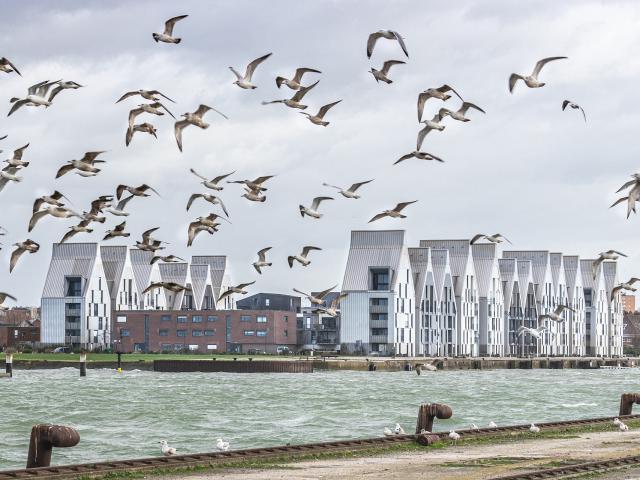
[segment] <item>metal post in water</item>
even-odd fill
[[[432,404],[427,403],[420,405],[419,410],[416,427],[416,434],[422,434],[423,431],[432,432],[433,430],[433,423],[435,418],[444,419],[452,418],[451,417],[453,413],[451,407],[445,404],[434,403]]]
[[[117,352],[117,369],[118,373],[120,373],[122,372],[121,361],[121,357],[122,353],[121,352]]]
[[[5,352],[5,370],[6,374],[10,377],[12,377],[12,368],[13,356],[13,352],[9,351]]]
[[[86,375],[86,360],[87,356],[86,352],[82,351],[80,354],[80,377],[85,377]]]
[[[62,426],[45,424],[39,424],[32,427],[28,453],[27,468],[46,467],[50,466],[53,447],[72,447],[78,444],[80,440],[80,435],[74,428]]]

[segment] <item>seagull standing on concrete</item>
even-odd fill
[[[233,83],[243,89],[254,89],[258,87],[251,83],[253,75],[257,66],[263,62],[273,54],[269,53],[265,55],[254,60],[247,65],[244,75],[242,75],[231,66],[229,68],[234,74],[238,79]]]
[[[340,194],[347,198],[354,199],[358,199],[361,197],[356,192],[360,187],[373,181],[373,179],[370,180],[356,183],[351,185],[348,189],[344,189],[341,187],[336,186],[325,183],[323,183],[323,186],[327,186],[338,190]]]
[[[207,129],[211,125],[203,121],[203,116],[211,109],[226,119],[228,119],[228,117],[216,109],[203,104],[202,103],[194,113],[185,113],[181,115],[184,119],[176,122],[174,126],[174,133],[179,150],[182,152],[182,131],[191,124],[202,129]]]
[[[394,208],[390,210],[386,210],[374,216],[368,223],[376,221],[385,217],[396,218],[407,218],[406,215],[401,214],[401,211],[409,205],[418,202],[417,201],[402,202],[397,204]]]
[[[402,426],[398,423],[395,424],[394,433],[397,435],[404,435],[406,434]]]
[[[331,197],[315,197],[312,202],[311,206],[307,207],[299,204],[299,210],[302,217],[304,218],[305,215],[307,215],[314,218],[319,219],[323,216],[318,210],[321,203],[326,200],[335,200]]]
[[[449,433],[448,437],[454,442],[454,445],[458,443],[457,442],[461,437],[458,433],[453,430],[452,429]]]
[[[230,446],[229,442],[224,441],[220,438],[218,438],[216,444],[216,448],[221,451],[228,451]]]
[[[261,268],[272,266],[272,262],[266,262],[266,253],[273,247],[267,247],[262,249],[257,252],[258,257],[259,257],[257,261],[252,264],[253,266],[259,274],[262,274]]]
[[[540,432],[540,428],[533,423],[531,423],[529,430],[530,432],[534,434],[538,434]]]
[[[171,456],[176,455],[177,452],[175,448],[169,446],[166,440],[162,440],[161,442],[160,440],[162,454],[165,456]]]
[[[297,262],[306,267],[312,262],[306,258],[311,251],[321,251],[322,249],[318,247],[310,246],[304,246],[300,255],[289,256],[287,260],[291,269],[293,266],[294,262],[298,261]]]
[[[523,76],[519,74],[512,73],[509,78],[509,89],[510,93],[513,93],[514,88],[518,80],[523,80],[526,86],[530,88],[538,88],[543,87],[546,83],[538,81],[538,76],[542,68],[548,63],[552,61],[563,59],[567,59],[569,57],[559,56],[557,57],[548,57],[538,61],[535,66],[531,75],[527,76]]]
[[[152,36],[156,43],[159,42],[178,44],[181,42],[182,38],[173,37],[173,31],[175,24],[179,21],[184,19],[188,17],[188,15],[180,15],[169,19],[165,22],[164,33],[152,33]]]
[[[367,41],[367,58],[371,58],[374,48],[378,39],[382,38],[390,40],[396,40],[400,46],[407,57],[409,57],[407,49],[402,36],[398,32],[390,30],[380,30],[370,34]]]

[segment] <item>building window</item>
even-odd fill
[[[249,315],[241,315],[240,317],[240,321],[243,322],[250,322],[252,321],[252,317]]]
[[[179,337],[186,337],[187,335],[187,330],[181,329],[177,330],[176,331],[176,335]]]
[[[388,314],[386,313],[370,313],[370,320],[380,320],[387,321],[388,319]]]
[[[267,298],[265,300],[265,306],[268,307],[270,306],[270,300],[271,299]]]
[[[386,328],[372,328],[371,330],[371,334],[374,336],[387,336],[388,332],[388,329]]]
[[[256,317],[256,322],[259,323],[267,323],[267,317],[263,315],[259,315],[257,316]]]
[[[288,330],[285,329],[283,332],[284,336],[287,337],[288,337]]]
[[[217,350],[217,344],[208,344],[207,346],[207,350]]]
[[[192,318],[192,323],[202,323],[203,317],[199,315],[193,315]]]
[[[244,336],[253,336],[255,335],[255,331],[251,330],[244,330]]]
[[[213,315],[211,315],[207,317],[207,322],[216,322],[218,319],[218,317]]]
[[[129,337],[130,335],[130,331],[127,329],[121,329],[120,332],[120,336],[123,337]]]
[[[257,330],[256,333],[257,336],[260,337],[266,337],[267,333],[267,331],[265,330]]]
[[[171,344],[163,344],[165,343],[161,344],[161,348],[162,352],[168,352],[172,350],[173,349],[173,345]]]
[[[177,318],[177,323],[187,323],[187,316],[182,315],[178,315]]]
[[[167,337],[169,333],[170,332],[166,329],[160,329],[159,332],[159,336],[162,337]]]
[[[370,268],[371,286],[371,290],[377,291],[384,290],[389,290],[389,268]]]
[[[204,330],[204,336],[214,336],[216,331],[214,330],[216,329],[210,329],[208,330]]]
[[[171,315],[161,315],[161,321],[171,321],[172,318]]]
[[[285,314],[284,319],[285,323],[288,323],[288,316],[286,315]]]
[[[128,318],[124,315],[119,315],[115,318],[117,319],[117,323],[126,323],[127,319]]]
[[[78,297],[82,296],[82,292],[81,288],[82,282],[82,277],[65,277],[65,296],[70,297]]]
[[[201,330],[192,330],[192,336],[195,337],[200,337],[204,335],[203,331]]]
[[[386,298],[371,298],[370,301],[370,305],[373,306],[382,306],[387,307],[388,305],[388,299]]]

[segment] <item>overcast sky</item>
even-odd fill
[[[625,206],[609,210],[617,189],[638,167],[640,126],[637,87],[640,76],[640,4],[632,1],[454,1],[268,1],[15,1],[2,3],[1,55],[13,60],[24,76],[0,73],[0,89],[7,113],[11,96],[23,97],[28,86],[43,80],[71,79],[87,87],[61,92],[50,109],[22,108],[9,118],[0,113],[1,158],[9,158],[11,150],[31,142],[23,158],[31,163],[21,184],[9,184],[0,194],[0,224],[9,230],[0,257],[0,290],[16,294],[21,305],[38,305],[53,245],[75,221],[45,218],[27,235],[27,226],[34,198],[59,188],[79,210],[86,210],[97,195],[114,193],[116,185],[150,183],[163,196],[132,200],[127,225],[134,241],[146,228],[161,227],[156,236],[171,243],[165,251],[188,259],[192,254],[224,254],[230,257],[234,282],[258,280],[250,291],[291,292],[291,288],[320,290],[341,282],[352,229],[365,229],[371,216],[402,201],[420,200],[406,210],[407,220],[384,219],[372,225],[378,229],[406,229],[412,245],[424,238],[467,238],[478,232],[503,234],[513,240],[516,249],[545,249],[589,257],[612,247],[630,255],[621,265],[623,276],[638,274],[638,217],[624,218]],[[235,180],[277,174],[267,185],[267,203],[257,204],[243,199],[240,185],[226,185],[221,195],[230,210],[232,225],[224,224],[216,235],[201,234],[190,249],[186,249],[187,223],[216,209],[203,201],[184,211],[189,194],[206,190],[189,171],[190,166],[210,177],[236,170]],[[127,149],[124,142],[128,111],[142,101],[138,97],[114,104],[124,92],[141,88],[160,90],[178,103],[167,105],[176,115],[195,110],[201,102],[216,107],[231,118],[227,121],[211,112],[204,118],[213,125],[206,131],[191,127],[184,131],[184,154],[177,151],[171,117],[140,116],[158,127],[158,139],[139,133]],[[450,83],[466,99],[484,108],[486,115],[471,111],[468,124],[445,119],[446,130],[428,134],[422,149],[446,159],[444,164],[414,160],[392,166],[397,157],[414,149],[417,134],[416,99],[420,90]],[[289,77],[300,65],[323,71],[305,78],[305,82],[321,81],[305,99],[311,113],[332,100],[344,100],[327,114],[328,128],[313,125],[296,111],[280,104],[264,106],[259,102],[290,97],[292,90],[275,88],[275,75]],[[107,150],[103,171],[93,179],[72,174],[53,180],[60,165],[93,150]],[[510,72],[529,74],[538,58],[567,55],[570,59],[551,63],[540,74],[547,86],[532,90],[519,83],[511,96],[507,83]],[[379,40],[371,60],[366,57],[366,36],[379,29],[393,29],[403,34],[411,58],[406,59],[396,42]],[[248,62],[269,52],[274,53],[254,74],[255,91],[238,89],[228,65],[243,71]],[[7,268],[12,244],[30,237],[42,245],[40,253],[24,256],[11,276]],[[181,14],[190,14],[173,32],[184,40],[178,45],[154,43],[151,34],[162,30],[165,19]],[[322,204],[323,219],[300,218],[297,205],[327,194],[336,200]],[[311,253],[311,266],[289,270],[285,259],[305,245],[318,245],[324,251]],[[390,59],[408,60],[390,71],[394,84],[377,84],[368,70]],[[347,200],[321,182],[345,186],[368,179],[376,180],[362,188],[360,200]],[[258,276],[251,266],[257,250],[271,245],[274,266]],[[122,218],[110,216],[106,225],[95,224],[95,233],[76,235],[75,241],[97,241]],[[560,111],[564,98],[584,106],[589,123],[576,111]],[[442,106],[458,108],[454,97],[446,103],[428,101],[425,119]]]

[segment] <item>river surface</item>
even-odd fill
[[[55,370],[17,370],[13,379],[0,379],[0,470],[25,467],[31,426],[39,422],[73,426],[80,432],[81,440],[77,447],[54,450],[53,463],[60,464],[155,456],[160,455],[159,441],[165,439],[181,453],[214,452],[217,437],[231,442],[231,449],[379,436],[385,426],[392,427],[398,421],[409,433],[414,429],[419,403],[440,402],[452,406],[454,414],[451,420],[436,420],[436,431],[467,427],[473,422],[483,427],[494,420],[498,425],[616,415],[621,393],[640,391],[640,369],[614,370],[530,370],[450,371],[417,375],[413,372],[366,372],[334,371],[303,374],[158,373],[143,371],[88,370],[88,377],[80,378],[75,368]]]

